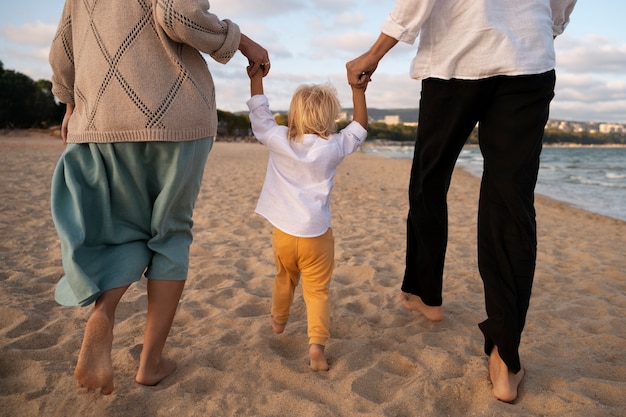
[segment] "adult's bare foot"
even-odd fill
[[[418,312],[425,316],[429,320],[434,322],[438,322],[443,320],[443,310],[442,306],[430,306],[425,304],[419,296],[401,291],[400,296],[404,307],[409,310]]]
[[[158,364],[154,365],[147,365],[140,368],[136,376],[135,381],[141,385],[152,386],[156,385],[173,373],[174,373],[177,367],[177,363],[173,360],[166,358],[161,358]]]
[[[79,386],[86,394],[97,395],[101,394],[106,395],[111,394],[114,388],[113,377],[113,370],[111,356],[113,337],[113,325],[105,314],[98,312],[94,312],[86,324],[85,332],[76,367],[74,373]]]
[[[270,316],[270,322],[274,333],[279,334],[283,333],[285,329],[286,325],[286,323],[281,323],[283,324],[278,323],[275,321],[273,316],[271,314]]]
[[[317,344],[311,344],[309,349],[310,361],[310,368],[314,371],[328,371],[330,368],[325,355],[324,351],[325,347],[321,345]]]
[[[493,349],[489,358],[489,373],[492,384],[492,391],[494,396],[499,400],[504,402],[511,403],[515,401],[518,395],[518,389],[525,374],[524,368],[516,373],[511,372],[498,353],[497,347],[496,345]]]

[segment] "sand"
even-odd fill
[[[582,211],[538,196],[539,251],[534,291],[520,353],[527,373],[515,404],[501,403],[492,396],[478,323],[485,318],[482,287],[476,264],[476,214],[479,180],[460,170],[455,172],[450,193],[450,240],[444,280],[444,321],[436,324],[402,308],[398,298],[403,268],[406,195],[411,161],[386,159],[361,153],[349,156],[339,168],[332,200],[334,232],[336,239],[336,268],[331,287],[332,314],[331,339],[327,347],[331,371],[316,373],[309,371],[305,311],[299,288],[285,334],[274,335],[268,320],[274,266],[270,239],[271,227],[253,211],[264,176],[267,153],[262,145],[246,143],[217,143],[211,153],[196,210],[190,274],[164,353],[178,360],[178,371],[153,388],[134,383],[141,346],[146,304],[145,279],[131,287],[117,309],[113,356],[115,392],[95,400],[77,392],[73,372],[90,308],[59,307],[53,299],[54,286],[62,274],[59,245],[49,210],[49,188],[52,171],[63,147],[59,140],[45,134],[17,132],[0,136],[0,416],[480,416],[626,416],[626,222]]]

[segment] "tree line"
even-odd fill
[[[34,81],[28,76],[12,70],[5,69],[0,60],[0,129],[14,129],[47,128],[61,124],[65,108],[63,104],[57,102],[51,91],[52,83],[47,80]],[[617,144],[626,144],[626,135],[621,133],[613,133],[565,132],[551,127],[545,130],[544,143],[549,144],[570,143],[590,145]],[[412,125],[389,125],[379,122],[371,122],[368,128],[368,140],[384,140],[402,142],[415,142],[417,127]],[[251,139],[250,121],[247,114],[239,114],[218,110],[218,136]],[[468,136],[467,143],[472,144],[478,144],[478,137],[477,128]],[[278,123],[287,126],[287,114],[280,113],[275,116]],[[344,120],[338,123],[338,128],[344,128],[349,122]]]
[[[46,80],[35,81],[23,74],[12,70],[6,70],[0,60],[0,128],[7,129],[46,128],[60,124],[66,107],[56,101],[51,91],[52,83]]]

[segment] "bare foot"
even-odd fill
[[[79,385],[85,393],[95,395],[101,394],[106,395],[111,394],[114,388],[113,377],[113,370],[111,356],[113,337],[112,324],[105,314],[94,312],[86,324],[85,333],[74,374]]]
[[[489,373],[493,388],[492,389],[493,395],[499,400],[504,402],[511,403],[515,401],[518,395],[518,388],[526,372],[522,369],[517,373],[511,372],[498,353],[497,347],[496,345],[493,349],[489,358]]]
[[[141,366],[136,376],[135,381],[141,385],[152,386],[156,385],[173,373],[174,373],[177,367],[177,363],[173,360],[166,358],[161,358],[159,362],[156,366],[146,366],[142,368]]]
[[[416,311],[422,314],[429,320],[434,322],[438,322],[443,320],[443,310],[442,306],[430,306],[425,304],[419,296],[401,291],[400,296],[403,304],[405,308],[412,311]]]
[[[274,333],[279,334],[283,333],[285,329],[286,325],[286,323],[281,323],[283,324],[278,323],[275,321],[273,316],[271,314],[270,317],[270,322],[273,329]]]
[[[330,368],[325,355],[324,352],[325,347],[321,345],[317,344],[311,344],[309,349],[310,361],[310,368],[314,371],[328,371]]]

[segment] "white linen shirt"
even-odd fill
[[[265,180],[256,208],[255,212],[268,220],[273,226],[290,235],[300,237],[316,237],[325,233],[331,225],[330,198],[337,166],[349,154],[355,151],[367,136],[367,131],[359,123],[354,121],[339,132],[325,139],[313,134],[304,135],[301,142],[289,140],[287,127],[278,125],[270,112],[268,98],[264,95],[256,95],[247,101],[250,112],[250,119],[253,132],[258,141],[266,145],[269,151],[269,157]]]
[[[554,37],[562,33],[577,0],[399,0],[381,27],[382,32],[402,42],[413,44],[419,34],[419,43],[417,53],[411,64],[410,75],[416,79],[434,78],[449,79],[479,79],[501,75],[511,76],[539,74],[555,69]]]

